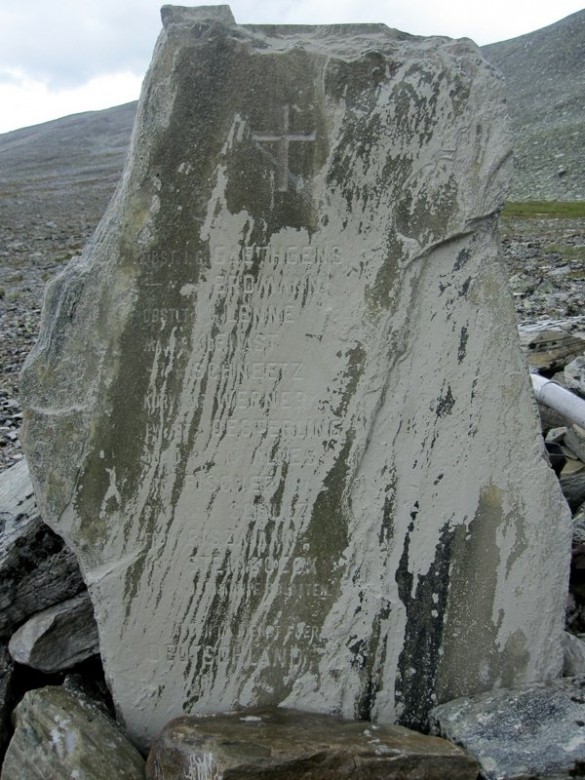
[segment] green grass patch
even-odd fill
[[[554,243],[546,243],[546,251],[557,253],[568,259],[581,260],[585,260],[585,246],[577,246]]]
[[[502,212],[503,218],[557,218],[561,219],[580,218],[585,218],[585,201],[522,201],[520,202],[507,202]]]

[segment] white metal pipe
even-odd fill
[[[572,422],[585,429],[585,401],[570,391],[553,381],[534,373],[530,375],[536,399],[540,402],[553,409]]]

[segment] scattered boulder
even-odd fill
[[[11,729],[10,720],[13,703],[13,696],[14,664],[8,652],[7,648],[4,644],[0,644],[0,766],[6,749]]]
[[[567,431],[564,437],[563,442],[564,446],[576,457],[583,463],[585,464],[585,430],[579,426],[573,424]]]
[[[56,534],[42,521],[37,510],[27,465],[23,460],[0,474],[0,638],[6,638],[31,615],[77,594],[85,587],[75,555],[66,547],[64,540]]]
[[[585,397],[585,356],[579,356],[567,365],[564,368],[564,375],[567,386],[572,389],[578,392]]]
[[[14,712],[15,732],[8,748],[0,776],[0,780],[36,780],[40,777],[48,778],[92,780],[144,780],[144,760],[111,719],[105,715],[102,709],[86,698],[60,687],[46,687],[28,692]]]
[[[154,741],[147,761],[146,780],[183,780],[187,778],[227,778],[241,780],[258,777],[268,780],[352,780],[358,776],[361,780],[448,780],[477,780],[478,764],[466,752],[444,740],[423,735],[398,726],[378,725],[368,722],[346,721],[331,716],[276,708],[269,708],[200,718],[184,717],[171,722]]]
[[[16,662],[47,673],[51,673],[69,669],[99,652],[99,640],[97,626],[94,619],[93,608],[89,594],[85,591],[71,599],[49,608],[33,616],[11,636],[9,650],[12,657]]]
[[[576,677],[585,675],[585,635],[577,635],[569,632],[565,632],[563,638],[564,661],[563,670],[563,676],[568,677]]]
[[[432,732],[461,745],[479,760],[483,780],[523,780],[556,776],[580,777],[585,766],[585,677],[559,679],[548,684],[539,684],[520,689],[502,689],[472,697],[465,697],[438,706],[431,712],[431,726]]]
[[[575,513],[585,501],[585,474],[581,470],[573,474],[561,475],[560,482],[562,491],[573,513]]]
[[[585,350],[585,338],[570,332],[569,327],[564,327],[562,323],[548,324],[538,323],[519,327],[520,341],[530,366],[541,371],[555,371],[563,368],[570,360],[583,354]]]
[[[582,505],[575,514],[573,518],[573,544],[585,544],[585,505]]]

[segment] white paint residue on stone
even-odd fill
[[[157,215],[160,210],[161,204],[160,198],[158,194],[153,194],[151,201],[150,212],[153,217]]]
[[[564,751],[569,752],[573,752],[585,744],[585,733],[579,733],[571,738],[569,742],[561,746]]]
[[[201,756],[190,755],[188,771],[186,775],[186,780],[222,780],[222,774],[219,773],[211,753],[206,753]]]
[[[181,295],[187,297],[195,296],[197,293],[197,287],[192,284],[186,284],[181,287],[180,292]]]
[[[111,512],[112,504],[112,498],[117,507],[120,506],[121,498],[119,490],[116,481],[116,473],[114,468],[106,468],[105,470],[108,475],[109,481],[109,486],[103,501],[103,511],[107,511],[108,506]]]
[[[61,718],[55,727],[52,728],[50,732],[51,743],[59,760],[64,760],[68,754],[72,754],[75,750],[77,745],[77,739],[72,727],[71,721],[66,718]]]

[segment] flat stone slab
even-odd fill
[[[402,727],[343,720],[330,716],[284,709],[270,708],[203,718],[180,718],[168,725],[153,743],[147,763],[146,780],[182,780],[189,777],[211,779],[244,780],[261,776],[263,780],[408,780],[477,780],[478,763],[464,751],[444,740],[423,735]]]
[[[496,233],[497,214],[505,199],[511,154],[502,81],[472,42],[416,38],[381,25],[237,26],[225,8],[164,10],[165,23],[142,94],[128,162],[120,187],[84,256],[70,265],[48,290],[40,339],[23,375],[24,443],[43,516],[77,553],[94,603],[102,656],[116,705],[133,738],[144,745],[175,715],[213,713],[270,704],[423,728],[434,704],[487,688],[547,678],[560,672],[571,532],[568,511],[544,454]]]
[[[37,780],[41,777],[80,780],[144,780],[144,760],[111,719],[104,714],[100,708],[85,697],[59,687],[48,687],[27,692],[14,713],[15,732],[8,748],[0,776],[0,780]]]
[[[26,462],[22,461],[0,474],[0,637],[6,638],[31,615],[77,594],[85,587],[75,555],[66,546],[63,540],[42,521],[36,505],[34,491]]]
[[[13,697],[14,695],[14,664],[5,645],[0,642],[0,764],[3,759],[4,753],[9,741],[11,712],[14,705]]]
[[[525,352],[529,365],[537,369],[549,371],[563,369],[565,365],[575,358],[582,355],[585,350],[585,339],[583,335],[571,333],[567,327],[563,327],[562,323],[554,324],[545,323],[520,327],[520,342]]]
[[[35,614],[11,636],[9,650],[12,657],[17,663],[48,673],[66,670],[99,653],[99,640],[97,626],[94,619],[92,602],[86,591],[73,598]]]
[[[463,746],[478,759],[484,780],[528,780],[532,778],[563,778],[582,777],[585,767],[585,676],[554,681],[546,685],[537,685],[521,689],[504,689],[472,697],[465,697],[439,706],[431,712],[432,732]]]

